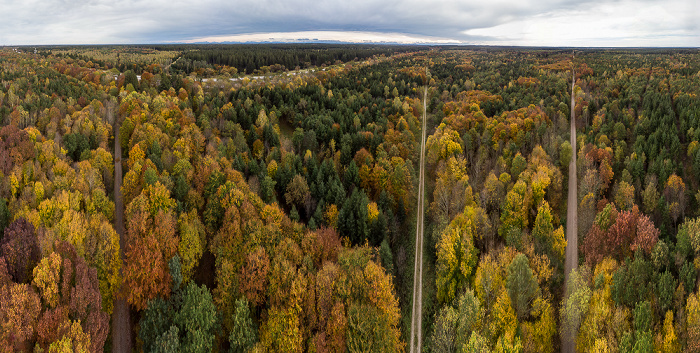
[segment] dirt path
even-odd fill
[[[113,342],[112,352],[117,353],[128,352],[132,352],[131,328],[129,308],[124,298],[119,298],[115,298],[112,328],[112,344]],[[122,197],[120,189],[122,182],[121,148],[118,136],[119,136],[120,123],[116,122],[114,132],[115,137],[114,156],[115,163],[114,168],[115,175],[114,180],[115,214],[114,219],[115,229],[120,237],[120,247],[122,259],[124,259],[125,243],[125,232],[123,216],[124,211]],[[113,109],[109,108],[107,114],[113,114]]]
[[[575,104],[574,92],[575,82],[575,74],[572,69],[571,107],[571,132],[570,143],[572,147],[572,156],[569,167],[568,199],[567,202],[567,225],[566,229],[567,243],[565,265],[565,286],[568,281],[570,272],[578,266],[578,246],[577,217],[577,182],[576,163],[577,159],[576,136],[574,104]],[[575,352],[575,341],[574,337],[562,337],[562,353],[571,353]],[[565,296],[569,294],[565,291]]]
[[[424,87],[424,92],[423,107],[424,105],[421,139],[420,157],[419,184],[417,202],[417,218],[415,258],[413,296],[410,348],[411,353],[415,352],[420,353],[422,340],[422,271],[423,257],[422,253],[423,249],[424,201],[424,161],[426,133],[427,97],[427,87]]]

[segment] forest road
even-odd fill
[[[132,348],[130,314],[128,305],[122,295],[115,296],[112,329],[112,353],[132,352]],[[114,219],[115,229],[119,235],[120,239],[120,249],[122,260],[124,260],[125,242],[124,211],[123,202],[120,188],[122,183],[121,145],[118,137],[119,133],[120,124],[115,121],[114,171],[114,192],[115,210]],[[110,106],[108,110],[108,114],[113,114],[113,110]]]
[[[422,273],[423,257],[422,253],[423,249],[423,233],[424,229],[423,225],[424,215],[424,161],[426,133],[427,97],[427,85],[424,89],[422,129],[421,136],[419,182],[416,213],[417,211],[417,217],[415,258],[414,277],[412,315],[411,328],[410,353],[421,353],[422,323]]]
[[[567,204],[567,223],[566,232],[567,242],[565,264],[565,286],[569,279],[569,275],[572,270],[577,268],[578,262],[578,235],[577,228],[578,224],[577,211],[577,171],[576,169],[577,159],[575,113],[574,109],[575,105],[574,89],[575,85],[575,74],[572,69],[571,105],[570,142],[572,149],[572,156],[569,167],[568,197]],[[575,335],[568,337],[562,337],[562,353],[575,353]],[[568,294],[565,287],[565,297]]]

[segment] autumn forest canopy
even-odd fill
[[[559,352],[563,337],[572,334],[577,352],[700,352],[700,96],[700,56],[698,50],[568,50],[525,48],[340,45],[155,45],[143,46],[3,47],[0,51],[0,351],[52,352],[113,351],[115,332],[125,332],[135,352],[393,352],[410,350],[417,214],[425,213],[422,287],[423,349],[427,352]],[[578,267],[565,278],[567,194],[577,193]],[[425,152],[425,209],[417,209],[423,110],[427,109]],[[576,157],[577,189],[568,190],[570,163]],[[119,302],[126,306],[130,324],[116,324]],[[570,142],[570,111],[575,112],[575,148]]]

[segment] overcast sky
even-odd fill
[[[0,45],[63,44],[111,44],[222,41],[286,41],[303,39],[336,40],[357,42],[372,41],[446,43],[541,46],[667,46],[700,47],[700,0],[377,0],[64,0],[0,0]]]

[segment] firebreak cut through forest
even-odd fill
[[[700,63],[698,50],[568,50],[516,48],[286,45],[268,46],[160,46],[131,46],[2,48],[0,54],[0,350],[32,352],[112,351],[255,352],[406,352],[555,352],[571,346],[581,352],[700,352],[700,301],[697,281],[700,264]],[[577,195],[578,267],[565,277],[567,194]],[[425,186],[418,185],[424,107],[426,111]],[[418,293],[420,336],[412,334],[414,292]],[[576,156],[577,189],[568,190],[570,161]],[[417,241],[417,214],[425,213],[424,237]],[[425,209],[418,209],[418,190],[425,190]],[[570,139],[572,109],[576,135]]]

